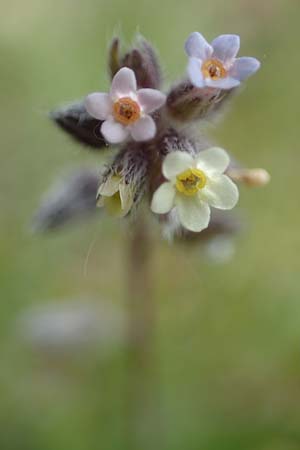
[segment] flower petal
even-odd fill
[[[192,84],[196,87],[201,88],[205,86],[205,81],[202,72],[201,67],[202,69],[202,60],[192,57],[193,58],[189,58],[189,60],[187,70],[189,78]]]
[[[115,194],[119,189],[120,181],[121,181],[121,177],[116,175],[112,175],[107,178],[104,182],[100,184],[97,194],[97,198],[99,196],[111,196]]]
[[[175,151],[168,154],[163,161],[162,170],[163,176],[169,180],[174,179],[177,175],[194,166],[194,159],[189,153],[180,151]]]
[[[175,200],[177,208],[179,219],[182,225],[187,229],[194,232],[199,232],[208,227],[210,217],[210,210],[209,205],[205,202],[200,200],[198,195],[191,197],[179,194],[177,195]]]
[[[137,93],[138,101],[144,112],[148,114],[158,109],[164,105],[166,101],[166,95],[161,92],[158,90],[147,88],[143,89],[139,89]]]
[[[240,37],[237,35],[233,35],[228,34],[224,35],[221,35],[214,39],[211,44],[213,48],[213,57],[218,59],[225,63],[225,65],[229,65],[232,63],[238,52],[240,47]]]
[[[176,192],[175,188],[171,182],[165,182],[159,186],[159,187],[154,193],[151,204],[151,209],[154,213],[161,214],[166,214],[171,210],[174,205],[174,201]]]
[[[124,216],[121,203],[120,192],[118,191],[112,196],[106,197],[102,197],[102,206],[104,206],[109,215],[116,218],[120,218]],[[98,206],[100,205],[98,202]]]
[[[101,131],[105,139],[112,144],[117,144],[122,142],[128,137],[129,131],[129,130],[119,123],[115,122],[113,119],[109,119],[103,123],[101,127]]]
[[[229,72],[229,75],[234,78],[240,81],[242,81],[246,79],[253,74],[259,69],[261,64],[260,63],[256,58],[248,57],[242,57],[237,59],[236,59],[232,67]]]
[[[227,78],[221,78],[217,80],[213,80],[208,78],[206,79],[205,80],[205,84],[210,87],[218,89],[225,89],[223,90],[231,89],[240,85],[240,81],[230,76],[225,77]]]
[[[112,102],[108,93],[92,93],[87,96],[84,103],[87,111],[91,116],[97,119],[102,120],[106,120],[111,113],[112,109]]]
[[[129,185],[124,182],[121,182],[119,188],[120,198],[121,202],[122,214],[123,216],[127,215],[129,211],[130,211],[133,204],[133,195],[134,197],[133,191]]]
[[[130,96],[131,94],[136,92],[137,87],[136,78],[134,72],[130,68],[124,67],[117,72],[112,81],[111,88],[110,92],[113,99],[114,100],[124,96]]]
[[[224,210],[231,209],[237,204],[239,198],[239,194],[237,186],[233,183],[231,179],[225,175],[216,175],[209,179],[207,184],[200,192],[201,198],[206,201],[212,206],[216,208]]]
[[[133,139],[138,142],[142,141],[146,141],[151,139],[155,136],[156,132],[156,125],[152,117],[148,115],[146,115],[140,119],[134,124],[131,126],[130,131]]]
[[[188,38],[185,44],[185,50],[188,55],[188,56],[193,57],[204,60],[208,59],[212,54],[213,50],[212,46],[208,43],[204,37],[198,32],[193,32]]]
[[[226,170],[230,162],[230,159],[226,151],[221,148],[213,147],[206,150],[201,151],[196,158],[196,167],[206,172],[216,173],[221,174]]]

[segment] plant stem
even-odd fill
[[[147,221],[141,213],[132,226],[129,238],[128,259],[128,283],[127,287],[128,317],[128,342],[129,346],[128,398],[127,410],[129,450],[153,448],[153,437],[158,428],[154,425],[157,418],[155,411],[157,404],[155,393],[155,362],[154,353],[155,307],[152,294],[151,263],[152,243]]]

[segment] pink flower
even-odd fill
[[[158,90],[147,88],[137,90],[137,86],[135,74],[131,69],[124,67],[117,72],[112,81],[110,93],[93,93],[87,96],[85,102],[85,106],[88,113],[95,118],[104,121],[101,127],[101,131],[105,139],[112,144],[117,144],[122,142],[127,139],[129,135],[136,141],[146,141],[154,138],[156,131],[156,125],[150,114],[163,106],[166,100],[166,96]]]
[[[240,83],[253,74],[259,69],[260,63],[256,58],[248,57],[236,58],[240,47],[240,39],[238,35],[222,35],[213,40],[210,45],[200,33],[195,32],[190,35],[185,44],[185,50],[189,57],[188,70],[189,77],[193,85],[199,88],[208,87],[222,89],[230,89],[239,85]]]

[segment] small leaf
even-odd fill
[[[100,129],[103,122],[92,117],[88,114],[84,106],[83,102],[78,102],[50,113],[50,118],[64,131],[77,141],[91,148],[98,149],[106,147],[107,143],[101,133]]]

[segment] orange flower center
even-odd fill
[[[129,97],[123,97],[114,103],[113,110],[114,118],[120,123],[126,126],[131,124],[135,122],[140,118],[141,114],[141,110],[139,104]]]
[[[216,59],[210,59],[206,61],[205,61],[202,66],[202,72],[204,77],[206,78],[210,78],[213,80],[217,80],[221,78],[225,78],[227,74],[227,71],[221,61],[220,61]]]

